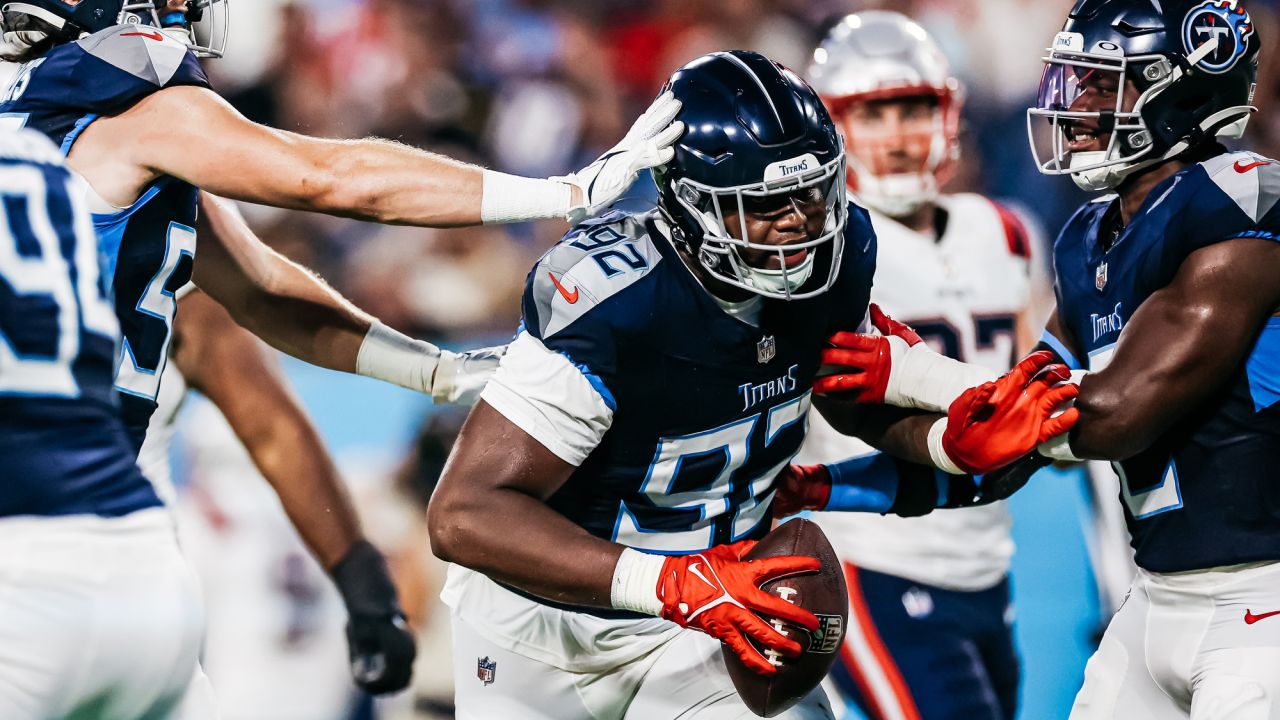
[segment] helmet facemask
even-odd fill
[[[1060,33],[1047,57],[1036,106],[1027,110],[1028,139],[1039,171],[1049,175],[1069,174],[1082,190],[1097,191],[1114,189],[1133,173],[1181,154],[1191,146],[1191,138],[1186,136],[1163,143],[1148,125],[1143,110],[1171,86],[1189,75],[1185,67],[1192,67],[1216,48],[1216,36],[1185,57],[1185,65],[1161,54],[1125,55],[1122,49],[1111,43],[1100,43],[1098,52],[1083,51],[1083,37],[1076,33]],[[1200,123],[1198,129],[1222,137],[1240,137],[1251,108],[1237,105],[1212,114]],[[1099,88],[1113,88],[1115,101],[1098,102],[1095,110],[1074,109],[1088,92],[1101,92]],[[1109,136],[1104,150],[1071,151],[1071,137]],[[1035,118],[1046,119],[1049,133],[1037,133]]]
[[[842,150],[835,159],[821,166],[814,156],[807,154],[789,161],[770,164],[761,182],[731,187],[712,187],[687,178],[672,179],[671,193],[685,216],[695,222],[702,237],[690,244],[703,268],[718,281],[768,298],[790,300],[812,297],[827,291],[837,279],[843,247],[843,233],[847,219],[846,164]],[[808,215],[813,212],[823,212],[823,226],[817,237],[792,244],[774,245],[752,242],[748,233],[747,214],[758,207],[784,207],[789,204]],[[766,268],[748,262],[743,254],[744,249],[777,257],[778,269]],[[826,275],[814,285],[815,271]],[[805,256],[798,261],[792,256],[803,250]],[[737,237],[730,231],[730,224],[736,225]],[[736,213],[737,221],[725,220]]]
[[[119,18],[119,23],[138,23],[158,27],[162,33],[187,45],[197,57],[208,58],[223,57],[229,30],[228,0],[186,0],[187,12],[169,11],[167,0],[125,0]]]

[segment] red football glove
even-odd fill
[[[656,591],[663,604],[661,616],[682,626],[699,630],[719,639],[738,655],[747,667],[760,674],[772,675],[778,670],[744,636],[748,636],[765,648],[789,657],[798,656],[803,650],[799,643],[784,636],[760,616],[777,618],[812,631],[819,627],[816,616],[800,607],[761,590],[759,585],[779,577],[819,571],[821,564],[816,558],[801,556],[785,556],[746,561],[740,560],[756,543],[752,541],[741,541],[730,545],[718,546],[697,554],[667,557]]]
[[[827,340],[831,346],[821,353],[822,366],[839,366],[837,373],[819,377],[814,384],[814,391],[820,394],[840,392],[854,392],[856,403],[883,404],[891,372],[894,350],[902,351],[923,341],[912,328],[887,316],[876,303],[869,306],[871,323],[881,334],[877,335],[847,332],[838,332]],[[889,338],[898,338],[901,342],[896,345]]]
[[[832,479],[825,464],[799,465],[790,464],[780,472],[775,480],[776,493],[772,504],[773,518],[783,518],[807,510],[821,511],[828,505],[832,489]]]
[[[1071,384],[1058,385],[1070,378],[1069,370],[1063,365],[1053,363],[1052,353],[1041,351],[1027,356],[1007,374],[996,380],[966,390],[950,406],[941,445],[949,458],[963,471],[973,474],[984,474],[997,469],[1033,451],[1039,443],[1069,430],[1077,422],[1079,411],[1073,407],[1054,417],[1059,406],[1079,395],[1079,386]]]

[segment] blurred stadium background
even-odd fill
[[[910,0],[877,3],[819,0],[235,0],[228,57],[206,64],[216,88],[251,119],[310,134],[335,137],[383,136],[518,174],[544,177],[576,168],[615,142],[673,69],[699,54],[717,49],[752,48],[800,71],[829,21],[851,11],[881,6],[910,14],[934,33],[966,88],[963,161],[949,190],[974,190],[1008,202],[1052,233],[1081,199],[1069,181],[1039,176],[1028,157],[1023,113],[1038,87],[1041,51],[1061,23],[1070,0]],[[422,510],[460,414],[389,386],[282,360],[357,494],[370,536],[391,555],[407,611],[422,637],[414,690],[376,705],[355,695],[346,677],[342,605],[212,406],[196,397],[184,408],[175,454],[184,543],[202,575],[210,611],[206,663],[226,720],[314,720],[451,717],[447,614],[435,598],[443,571],[429,551]],[[248,206],[244,211],[266,242],[320,273],[353,301],[404,331],[453,348],[505,342],[518,323],[520,289],[529,264],[567,228],[561,223],[440,231],[387,227]],[[1013,499],[1017,553],[1013,574],[1024,676],[1021,718],[1043,720],[1065,717],[1106,609],[1088,559],[1090,512],[1081,473],[1048,472]],[[1263,113],[1251,124],[1251,148],[1274,157],[1280,149],[1280,118],[1270,112],[1280,78],[1274,53],[1265,54],[1258,97]],[[1278,2],[1253,0],[1249,7],[1265,37],[1274,38]],[[652,191],[641,181],[634,202]]]

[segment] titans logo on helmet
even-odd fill
[[[1247,50],[1249,38],[1254,34],[1254,26],[1251,17],[1238,0],[1207,0],[1202,4],[1195,7],[1186,16],[1183,23],[1183,41],[1188,55],[1207,42],[1217,41],[1216,48],[1198,63],[1199,67],[1210,73],[1222,73],[1232,68]]]

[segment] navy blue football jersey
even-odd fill
[[[139,448],[156,405],[160,376],[166,364],[173,317],[176,310],[174,292],[190,280],[195,247],[195,226],[198,192],[193,186],[172,178],[163,178],[151,185],[133,205],[114,213],[93,215],[123,334],[117,382],[122,411],[135,446]],[[84,130],[101,116],[117,114],[160,89],[178,86],[208,87],[208,80],[193,54],[183,44],[148,26],[121,25],[51,49],[47,54],[23,65],[0,101],[0,121],[36,129],[53,140],[66,155]]]
[[[759,328],[726,313],[692,275],[658,225],[657,211],[639,215],[616,213],[577,226],[533,267],[523,300],[524,328],[552,351],[563,354],[582,371],[613,412],[612,425],[566,483],[548,501],[549,505],[594,535],[643,550],[671,553],[693,552],[766,533],[775,475],[797,452],[806,431],[811,388],[824,342],[835,330],[854,330],[866,315],[877,247],[867,212],[851,204],[838,281],[828,292],[802,301],[762,301]]]
[[[1280,561],[1280,486],[1275,477],[1280,455],[1280,318],[1272,318],[1262,331],[1248,357],[1214,397],[1175,422],[1151,447],[1131,459],[1114,464],[1121,479],[1123,501],[1139,566],[1155,572],[1173,572],[1255,561]],[[1280,240],[1280,163],[1245,152],[1223,154],[1186,169],[1158,185],[1106,252],[1099,240],[1100,225],[1117,199],[1112,195],[1084,205],[1066,224],[1054,246],[1058,314],[1084,356],[1076,363],[1093,370],[1104,368],[1127,321],[1150,294],[1169,284],[1185,258],[1195,250],[1230,239],[1253,237]]]
[[[134,450],[125,431],[112,387],[119,329],[108,295],[95,233],[83,200],[84,187],[63,165],[56,147],[40,134],[24,131],[0,131],[0,459],[0,516],[90,514],[116,516],[161,504],[150,484],[136,467]]]

